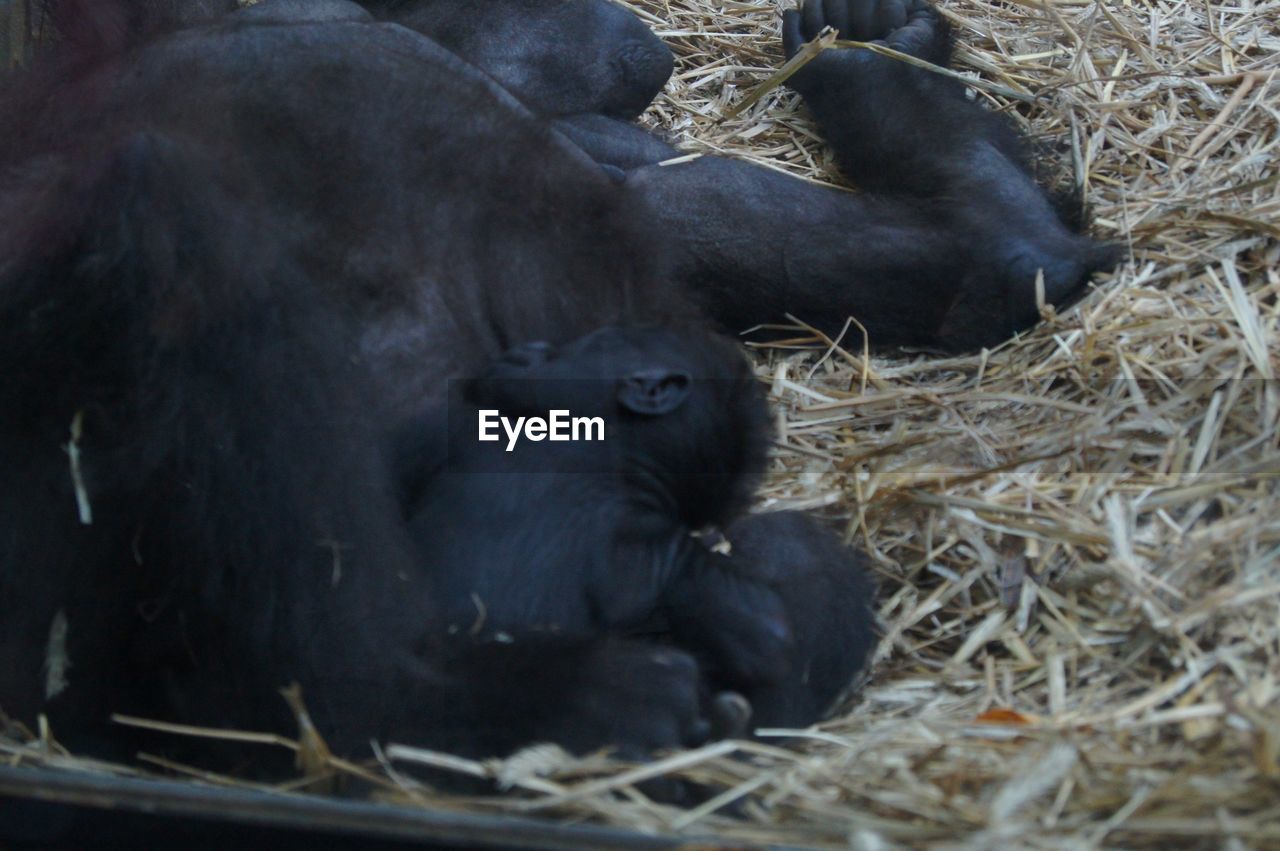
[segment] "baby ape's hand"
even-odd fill
[[[694,658],[679,650],[638,641],[602,641],[584,660],[576,678],[565,684],[564,701],[561,717],[548,719],[550,738],[575,751],[587,751],[613,742],[623,757],[638,758],[656,750],[701,744],[711,736],[711,724],[700,713],[700,673]]]

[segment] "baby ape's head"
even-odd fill
[[[602,417],[605,425],[601,472],[621,476],[630,486],[671,500],[682,521],[692,528],[728,522],[744,507],[764,467],[770,435],[769,418],[763,395],[742,352],[731,341],[696,327],[608,326],[560,347],[537,341],[510,350],[469,386],[467,394],[478,407],[499,409],[503,416],[546,416],[553,410],[568,411],[572,417]]]

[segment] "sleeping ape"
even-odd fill
[[[876,344],[954,349],[990,344],[1036,321],[1036,276],[1051,303],[1073,297],[1109,255],[1061,221],[1025,166],[1019,141],[951,81],[867,52],[825,52],[793,79],[863,195],[811,186],[747,164],[711,157],[664,168],[673,149],[627,122],[660,87],[671,58],[646,29],[606,0],[406,0],[368,4],[274,0],[216,18],[217,0],[51,0],[62,43],[37,66],[0,84],[0,138],[0,600],[0,708],[27,722],[44,712],[63,739],[121,737],[104,723],[112,710],[196,723],[285,730],[290,723],[276,689],[297,680],[316,723],[335,749],[351,753],[376,736],[488,755],[546,738],[580,750],[611,743],[635,752],[700,740],[707,732],[700,664],[680,645],[633,636],[512,632],[511,641],[445,641],[435,588],[401,510],[400,478],[384,452],[389,435],[503,352],[540,339],[558,347],[605,326],[687,319],[733,331],[792,312],[831,330],[856,316]],[[950,38],[942,19],[919,0],[810,0],[783,21],[788,52],[828,24],[939,62]],[[689,616],[732,623],[739,599]],[[731,429],[750,431],[749,415],[729,412]]]
[[[562,347],[536,342],[507,353],[438,408],[413,424],[397,452],[410,530],[448,633],[488,637],[522,629],[581,636],[629,633],[650,621],[661,600],[676,595],[687,602],[673,611],[672,629],[682,629],[681,617],[693,621],[685,632],[699,638],[681,647],[708,657],[751,682],[772,682],[780,677],[790,643],[790,628],[780,599],[766,584],[745,580],[726,558],[700,545],[694,531],[726,524],[741,512],[762,472],[770,431],[765,403],[743,354],[729,342],[689,328],[612,325]],[[600,419],[604,428],[589,441],[477,441],[478,412],[495,411],[512,420],[519,416],[546,416],[556,410]],[[711,617],[716,628],[699,629]]]
[[[704,700],[710,716],[715,698],[727,692],[745,695],[748,710],[759,726],[803,726],[820,717],[861,670],[874,639],[871,583],[861,559],[820,523],[796,511],[739,517],[763,466],[769,429],[763,401],[745,360],[733,345],[690,329],[655,326],[612,326],[560,347],[537,341],[510,351],[406,428],[395,456],[411,532],[447,632],[464,641],[532,630],[567,636],[637,634],[662,637],[696,657],[705,681]],[[561,410],[604,420],[602,441],[478,442],[478,414],[484,409],[513,418]],[[728,537],[728,553],[704,544]]]

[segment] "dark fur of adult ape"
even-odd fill
[[[572,641],[546,636],[467,649],[460,659],[432,646],[432,607],[378,448],[389,422],[443,390],[442,376],[466,374],[517,340],[576,337],[654,301],[646,316],[682,310],[677,294],[663,288],[608,175],[525,113],[489,80],[408,29],[355,25],[229,26],[212,33],[191,30],[90,65],[39,69],[5,102],[29,118],[2,136],[4,281],[0,286],[1,456],[10,476],[0,493],[6,524],[0,542],[0,704],[19,719],[45,710],[64,736],[102,723],[109,711],[288,729],[276,688],[297,678],[322,730],[344,751],[380,734],[489,754],[546,736],[580,748],[618,741],[641,748],[684,741],[698,733],[697,668],[679,651],[622,641]],[[64,445],[78,413],[84,425],[78,445],[92,524],[81,523]],[[66,622],[66,691],[45,659],[54,621]],[[416,109],[444,80],[451,93],[431,110]],[[527,695],[509,694],[512,682],[540,684]]]
[[[341,751],[377,735],[488,754],[546,737],[580,749],[612,741],[637,750],[698,740],[705,732],[698,665],[686,651],[639,640],[522,635],[512,644],[441,645],[432,593],[401,516],[394,476],[381,450],[386,433],[508,348],[539,339],[558,345],[615,322],[673,322],[698,311],[734,330],[791,311],[833,330],[854,314],[877,342],[952,348],[991,343],[1035,321],[1035,270],[1051,303],[1074,295],[1105,255],[1061,222],[1020,163],[1011,137],[951,85],[853,53],[823,55],[799,81],[847,169],[872,156],[885,180],[864,196],[810,186],[746,164],[710,157],[662,168],[672,149],[615,116],[633,114],[663,73],[659,44],[603,0],[561,2],[426,0],[373,7],[406,27],[371,22],[367,11],[335,0],[314,4],[269,1],[216,22],[166,34],[189,19],[190,4],[67,0],[54,6],[67,37],[41,66],[4,84],[0,150],[0,504],[0,706],[21,719],[47,711],[59,732],[94,730],[109,711],[281,730],[289,722],[274,689],[296,678],[321,729]],[[900,0],[837,0],[823,10],[909,22],[904,31],[866,32],[933,56],[947,35],[936,13]],[[823,21],[812,1],[801,23],[787,19],[790,45]],[[513,64],[487,49],[486,33],[512,38]]]

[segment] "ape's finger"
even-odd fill
[[[745,697],[735,692],[722,692],[713,699],[711,710],[711,724],[712,736],[716,739],[744,738],[748,735],[752,713],[752,706]]]
[[[906,4],[900,0],[883,0],[878,7],[874,27],[880,38],[884,37],[905,25],[907,20],[907,11]]]
[[[712,724],[707,720],[699,718],[688,726],[683,742],[686,747],[697,747],[707,743],[715,738]]]
[[[806,40],[803,35],[801,27],[801,14],[796,10],[787,10],[783,12],[782,29],[782,36],[785,56],[789,59],[793,57]]]
[[[879,3],[875,0],[846,0],[848,8],[848,22],[849,28],[845,37],[854,40],[869,41],[882,37],[885,33],[874,30],[874,21]]]

